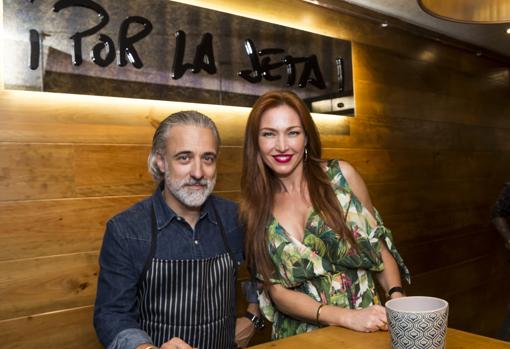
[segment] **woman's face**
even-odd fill
[[[260,154],[265,164],[275,172],[277,176],[286,177],[294,173],[298,168],[302,169],[302,164],[306,142],[306,137],[299,117],[296,111],[287,105],[281,105],[267,110],[262,114],[259,129],[258,140],[259,144]]]

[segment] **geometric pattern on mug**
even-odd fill
[[[444,312],[436,312],[419,314],[413,313],[402,313],[390,311],[387,312],[390,325],[390,332],[393,349],[444,349],[447,326],[448,314],[448,309]]]

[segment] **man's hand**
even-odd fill
[[[193,348],[185,342],[179,338],[177,337],[175,337],[170,340],[164,343],[160,348],[161,349],[196,349],[198,348]]]
[[[242,318],[237,318],[236,322],[235,335],[235,339],[236,345],[240,348],[245,348],[248,344],[255,332],[255,327],[249,319],[245,317],[240,317]]]

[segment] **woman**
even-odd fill
[[[251,268],[264,283],[264,291],[259,299],[262,312],[273,324],[273,340],[312,330],[322,325],[335,325],[368,332],[387,328],[385,309],[380,305],[372,275],[372,271],[390,298],[403,296],[399,268],[409,281],[409,273],[394,246],[390,231],[385,228],[378,213],[373,207],[365,184],[354,168],[345,161],[322,161],[319,133],[304,103],[294,93],[287,91],[274,91],[262,95],[255,104],[248,119],[245,136],[243,172],[241,183],[242,195],[240,213],[246,229],[246,258]]]

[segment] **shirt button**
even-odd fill
[[[199,243],[199,241],[198,240],[194,240],[195,245],[198,245]]]
[[[177,217],[177,220],[180,221],[183,219],[181,217]]]

